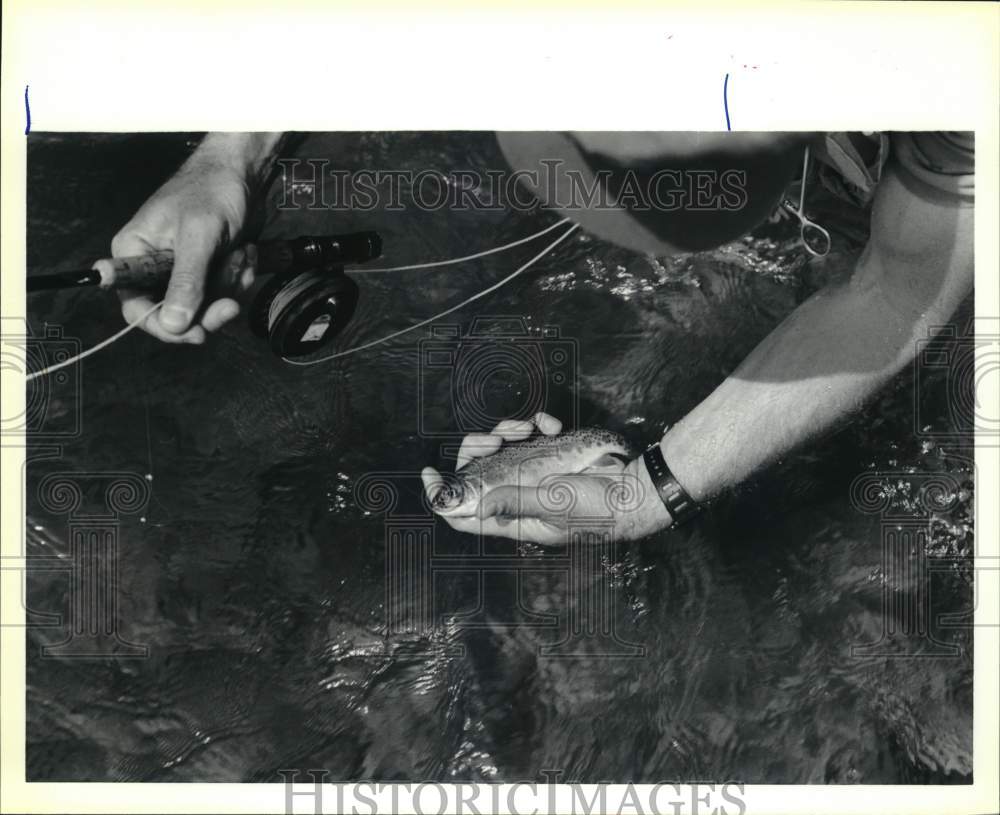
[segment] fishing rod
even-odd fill
[[[382,239],[376,231],[364,231],[340,235],[306,236],[283,240],[265,241],[257,244],[257,275],[272,277],[258,292],[249,310],[250,327],[257,336],[268,339],[272,350],[284,358],[312,353],[334,338],[352,318],[360,293],[357,284],[344,273],[344,264],[359,264],[382,256]],[[142,256],[100,259],[89,268],[26,277],[27,293],[53,290],[96,287],[106,290],[127,289],[160,293],[166,289],[174,264],[174,252],[162,249]]]
[[[381,256],[382,244],[380,235],[373,230],[339,235],[317,236],[302,236],[292,239],[265,241],[257,243],[259,274],[283,274],[298,268],[310,268],[366,262]],[[166,286],[175,263],[173,250],[159,250],[145,255],[122,258],[106,258],[98,260],[88,269],[27,276],[26,287],[28,293],[48,290],[97,286],[106,289],[127,289],[150,290]]]
[[[578,229],[565,217],[529,235],[463,256],[391,267],[356,269],[357,273],[388,273],[431,269],[462,264],[513,249],[563,227],[567,227],[555,240],[504,278],[435,315],[377,339],[315,360],[297,361],[291,358],[312,353],[339,333],[353,315],[358,297],[357,284],[343,273],[343,264],[364,262],[381,256],[382,241],[376,232],[353,233],[349,235],[304,237],[258,244],[258,275],[274,275],[257,294],[249,312],[250,327],[257,335],[269,339],[272,350],[290,364],[314,365],[367,350],[416,330],[481,299],[528,270]],[[173,252],[163,251],[144,256],[98,260],[90,269],[29,276],[27,282],[28,293],[62,288],[147,289],[165,290],[173,264]],[[118,332],[78,355],[25,375],[28,382],[78,362],[112,344],[145,321],[164,304],[162,299]]]

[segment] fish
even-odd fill
[[[547,476],[600,470],[606,468],[618,471],[631,457],[625,440],[616,433],[598,428],[584,428],[552,436],[538,435],[522,442],[504,444],[498,452],[473,459],[452,475],[446,475],[430,501],[431,508],[436,514],[449,517],[475,517],[482,497],[499,486],[536,485]]]

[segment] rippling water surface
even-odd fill
[[[459,535],[426,515],[415,476],[426,463],[449,464],[448,433],[520,411],[539,393],[525,367],[507,363],[476,377],[426,353],[452,341],[421,331],[366,353],[307,368],[288,367],[238,323],[203,348],[169,347],[135,334],[84,363],[80,398],[54,383],[45,397],[50,422],[81,421],[75,438],[31,440],[27,478],[27,553],[40,565],[29,574],[27,757],[30,780],[272,781],[280,768],[327,769],[331,779],[537,780],[541,770],[560,769],[564,780],[891,783],[971,780],[972,664],[970,555],[974,496],[968,432],[948,407],[958,385],[948,366],[903,372],[869,408],[831,437],[791,457],[689,527],[603,553],[582,582],[568,552]],[[578,233],[531,272],[445,323],[481,337],[467,348],[495,348],[514,317],[525,330],[523,342],[565,373],[542,393],[550,410],[581,425],[603,425],[645,444],[699,401],[791,310],[820,285],[848,274],[865,238],[865,217],[818,197],[815,208],[835,236],[835,252],[823,262],[806,258],[787,224],[769,225],[719,250],[667,262],[636,256]],[[105,253],[112,234],[196,143],[184,134],[140,137],[32,134],[29,140],[28,263],[33,271],[85,265]],[[70,517],[40,495],[59,473],[89,471],[76,515],[104,510],[99,474],[133,473],[151,489],[147,505],[118,519],[117,614],[121,639],[149,648],[146,659],[43,657],[41,647],[65,640],[69,630],[44,615],[69,614]],[[282,236],[373,228],[384,234],[387,266],[465,254],[531,233],[553,221],[545,212],[280,212],[271,206],[263,232]],[[339,347],[362,343],[415,323],[494,282],[538,250],[526,246],[465,268],[360,277],[361,304]],[[504,169],[490,134],[402,134],[311,136],[298,150],[305,157],[329,156],[340,169]],[[121,325],[116,304],[98,291],[33,295],[27,310],[34,333],[48,320],[88,348]],[[433,598],[392,590],[401,557],[427,551]],[[616,636],[563,641],[596,596],[604,597]],[[477,383],[478,401],[453,405],[453,385],[463,376]]]

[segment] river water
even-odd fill
[[[664,262],[631,254],[578,233],[511,285],[443,321],[367,352],[303,369],[284,364],[238,320],[204,347],[166,347],[137,332],[84,362],[80,372],[28,395],[44,406],[45,419],[29,437],[26,508],[28,575],[27,763],[29,780],[278,781],[278,769],[327,769],[331,780],[539,780],[542,770],[559,770],[562,780],[634,782],[732,780],[750,783],[969,783],[972,763],[971,561],[974,489],[968,425],[952,408],[968,387],[946,363],[904,370],[870,406],[834,434],[785,460],[692,525],[594,556],[460,535],[426,514],[416,477],[426,464],[448,467],[459,433],[541,406],[576,426],[607,426],[642,446],[699,401],[794,307],[823,284],[848,275],[866,237],[865,215],[817,194],[813,210],[834,235],[833,254],[812,260],[796,246],[793,227],[779,222],[721,249]],[[28,265],[32,273],[84,265],[105,254],[112,234],[197,143],[194,135],[31,134],[28,155]],[[377,228],[385,238],[385,266],[466,254],[532,233],[553,222],[553,214],[502,209],[468,212],[279,210],[280,181],[261,217],[266,237]],[[539,242],[459,268],[362,277],[359,311],[336,347],[360,344],[413,324],[498,280],[545,245]],[[312,135],[296,148],[301,157],[328,157],[341,169],[504,169],[490,133]],[[115,636],[83,637],[82,656],[66,646],[75,600],[73,530],[104,511],[108,479],[126,479],[140,498],[107,520],[118,549],[101,548],[87,567],[113,574]],[[42,337],[46,321],[88,348],[121,326],[117,304],[99,291],[34,294],[27,305],[30,329]],[[73,512],[52,497],[54,482],[67,477],[81,486]],[[594,614],[599,601],[604,626],[581,636]],[[937,344],[948,354],[969,345],[952,339]],[[968,303],[955,320],[959,334],[972,309]]]

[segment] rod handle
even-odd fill
[[[258,274],[283,274],[298,268],[317,268],[342,265],[346,263],[360,263],[381,256],[382,240],[377,232],[366,231],[340,235],[320,236],[303,236],[286,240],[265,241],[257,244],[258,255],[257,266]],[[150,290],[166,288],[175,261],[173,250],[158,250],[146,255],[121,258],[105,258],[95,262],[92,269],[100,274],[100,286],[104,288]]]
[[[120,258],[104,258],[95,262],[92,268],[100,274],[101,280],[99,285],[103,288],[150,290],[165,287],[169,280],[174,261],[174,254],[172,250],[159,250],[146,255]]]

